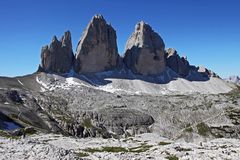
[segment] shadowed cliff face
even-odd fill
[[[1,112],[0,113],[0,130],[16,130],[14,129],[22,128],[22,126],[12,120],[12,119],[5,115]]]
[[[119,58],[117,45],[116,38],[116,33],[112,26],[108,24],[107,23],[104,18],[100,15],[95,15],[92,19],[85,30],[78,44],[77,49],[75,65],[75,71],[78,73],[90,73],[103,71],[107,70],[112,69],[117,66],[117,62]]]
[[[189,63],[186,58],[182,57],[182,58],[178,55],[176,50],[172,48],[170,48],[166,50],[166,62],[168,63],[166,63],[168,67],[169,67],[178,74],[183,77],[187,76],[189,73],[190,67]]]
[[[72,48],[71,35],[69,31],[66,31],[63,36],[59,42],[56,36],[54,36],[50,45],[48,46],[43,47],[41,51],[41,70],[45,71],[45,72],[64,73],[68,72],[71,70],[73,61],[73,55]]]

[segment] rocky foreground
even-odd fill
[[[108,139],[96,138],[91,138],[79,139],[72,137],[66,137],[56,134],[37,134],[20,139],[7,139],[0,136],[0,159],[6,160],[4,159],[13,160],[32,159],[36,160],[45,159],[57,160],[61,159],[70,160],[74,159],[97,160],[99,159],[110,160],[118,159],[117,160],[136,159],[140,160],[151,159],[160,159],[179,160],[177,159],[186,160],[200,159],[209,160],[215,159],[234,160],[238,160],[240,157],[240,139],[230,139],[220,138],[212,140],[202,139],[197,142],[191,143],[187,143],[181,140],[173,141],[152,133],[147,134],[142,134],[132,137],[116,139],[112,138]]]
[[[104,85],[96,85],[100,82],[92,77],[85,76],[76,78],[43,73],[39,73],[23,77],[11,78],[0,78],[1,87],[0,92],[0,126],[2,131],[0,133],[0,159],[76,159],[80,158],[95,159],[172,159],[239,159],[240,118],[240,92],[237,87],[228,93],[208,94],[187,93],[183,94],[176,94],[179,92],[170,92],[166,94],[150,92],[143,93],[134,91],[130,92],[126,91],[127,88],[108,88]],[[138,80],[138,86],[150,85],[145,88],[153,88],[158,85],[165,86],[165,84],[157,84],[148,83],[142,80]],[[221,81],[223,87],[225,83]]]

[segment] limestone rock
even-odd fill
[[[166,50],[166,58],[167,66],[173,70],[174,71],[181,76],[186,77],[188,75],[190,68],[189,63],[186,58],[182,57],[182,59],[177,53],[177,52],[174,48],[170,48]]]
[[[65,73],[70,71],[72,67],[73,58],[72,45],[71,38],[71,34],[68,30],[67,32],[65,32],[63,37],[62,37],[60,41],[58,40],[56,36],[54,36],[50,45],[48,46],[42,47],[41,54],[41,63],[40,70],[47,72],[61,73]]]
[[[124,62],[128,68],[132,70],[135,73],[145,75],[156,75],[162,73],[165,69],[165,64],[164,51],[165,45],[161,37],[155,32],[153,30],[150,25],[147,24],[142,21],[136,25],[134,33],[131,35],[127,42],[125,51]]]
[[[95,15],[92,19],[90,23],[89,23],[80,40],[78,44],[75,63],[75,71],[78,73],[90,73],[99,72],[111,69],[117,66],[117,63],[119,59],[117,44],[116,39],[116,32],[111,25],[109,25],[101,15]]]
[[[220,78],[216,73],[208,69],[203,66],[199,66],[198,68],[198,72],[202,74],[203,76],[210,77],[215,77]]]

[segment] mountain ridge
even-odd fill
[[[72,69],[79,74],[88,74],[118,69],[126,68],[132,71],[133,73],[141,75],[157,76],[162,74],[166,69],[166,67],[170,68],[179,75],[179,77],[197,81],[204,78],[207,79],[210,77],[219,77],[218,75],[204,67],[197,67],[193,65],[190,65],[186,57],[180,57],[174,48],[165,49],[165,45],[163,40],[158,33],[153,30],[150,25],[142,21],[136,24],[135,30],[129,38],[126,44],[126,49],[123,56],[119,56],[116,40],[117,39],[116,32],[112,26],[108,24],[102,15],[95,15],[93,17],[84,31],[78,43],[76,53],[73,55],[72,49],[71,36],[70,31],[65,32],[64,36],[60,42],[63,43],[64,37],[68,37],[66,45],[62,47],[69,48],[68,50],[64,50],[58,47],[54,47],[50,48],[51,46],[55,46],[56,41],[58,42],[57,38],[54,36],[53,40],[49,46],[50,49],[43,47],[41,54],[41,63],[38,70],[49,73],[67,73]],[[186,78],[190,75],[196,74],[195,78]],[[60,52],[62,54],[56,54]]]

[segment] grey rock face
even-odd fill
[[[133,109],[117,108],[113,108],[109,109],[104,109],[98,112],[101,114],[103,122],[104,122],[103,125],[110,130],[118,135],[127,134],[131,135],[149,132],[148,127],[154,123],[154,119],[149,115]]]
[[[203,66],[199,66],[198,68],[198,72],[204,76],[209,77],[216,77],[220,78],[216,73],[208,69]]]
[[[167,66],[173,70],[174,71],[181,76],[182,76],[184,77],[188,75],[190,68],[189,63],[186,58],[182,57],[182,58],[178,55],[176,50],[172,48],[170,48],[166,50],[166,58]]]
[[[125,53],[124,62],[128,68],[132,70],[135,73],[145,75],[154,75],[162,73],[165,69],[165,64],[164,51],[165,45],[161,37],[155,32],[152,29],[149,25],[141,21],[141,22],[136,25],[134,33],[131,36],[128,40],[126,46]]]
[[[116,32],[111,25],[109,25],[101,15],[98,15],[94,16],[84,32],[78,44],[76,56],[75,67],[75,71],[78,73],[91,73],[103,71],[111,69],[117,66],[117,63],[119,58],[117,45],[116,38]]]
[[[48,46],[43,47],[41,51],[41,65],[40,70],[47,72],[61,73],[65,73],[70,71],[72,67],[73,58],[72,45],[71,38],[71,34],[68,30],[67,32],[65,32],[63,37],[62,37],[60,41],[59,42],[56,36],[54,36],[50,45]]]

